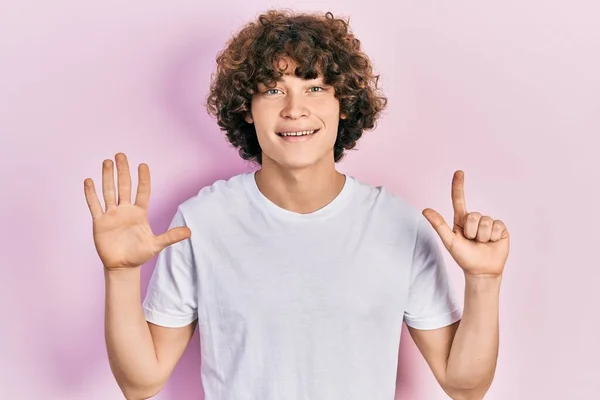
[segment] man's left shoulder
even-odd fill
[[[405,226],[417,224],[422,215],[419,209],[415,206],[402,195],[393,190],[389,186],[366,183],[355,178],[356,191],[362,205],[372,210],[372,212],[396,224],[401,223]]]

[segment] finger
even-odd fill
[[[116,200],[114,178],[113,162],[109,159],[103,161],[102,182],[103,196],[105,204],[105,210],[107,211],[112,208],[116,207]]]
[[[89,178],[84,179],[84,191],[87,205],[88,205],[92,218],[95,219],[103,214],[102,206],[95,191],[95,187],[93,181]]]
[[[492,232],[493,219],[488,216],[484,216],[480,219],[476,235],[476,239],[478,242],[485,243],[489,242]]]
[[[454,224],[464,228],[465,221],[466,211],[466,205],[464,191],[464,175],[463,171],[459,170],[453,174],[451,195],[452,199],[454,214]]]
[[[135,204],[145,209],[149,208],[148,207],[150,194],[151,190],[150,173],[148,165],[141,163],[138,168],[138,183]]]
[[[463,229],[464,235],[467,239],[475,239],[476,237],[480,219],[483,218],[481,214],[477,212],[473,212],[466,215],[464,227]]]
[[[504,223],[500,220],[495,220],[493,223],[491,237],[490,236],[490,241],[494,242],[504,238],[508,236],[507,229]]]
[[[127,157],[124,153],[119,153],[115,155],[115,157],[117,172],[118,200],[118,204],[129,204],[131,201],[131,180],[129,166],[128,162]]]
[[[440,237],[444,245],[447,249],[451,248],[454,238],[454,234],[450,228],[441,215],[434,210],[428,208],[423,211],[423,215],[429,222]]]
[[[162,234],[155,236],[155,248],[157,252],[175,243],[179,242],[188,238],[191,236],[191,232],[189,228],[185,227],[175,227]]]

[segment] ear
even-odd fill
[[[244,117],[245,121],[249,124],[252,124],[254,122],[250,112],[247,112]]]
[[[346,114],[342,112],[340,115],[340,119],[344,120],[347,119],[347,114]]]

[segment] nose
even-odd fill
[[[297,119],[308,116],[310,113],[308,108],[302,99],[300,95],[295,95],[289,94],[284,101],[284,105],[281,111],[281,116],[284,118],[293,119]]]

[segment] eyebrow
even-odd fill
[[[321,84],[325,84],[325,78],[321,76],[318,76],[318,77],[311,79],[304,79],[299,77],[297,78],[301,79],[306,82],[312,82],[317,81],[323,83]],[[284,81],[283,77],[282,77],[275,81],[278,82],[282,82]],[[289,74],[286,73],[285,76],[289,76],[296,77],[295,75]]]

